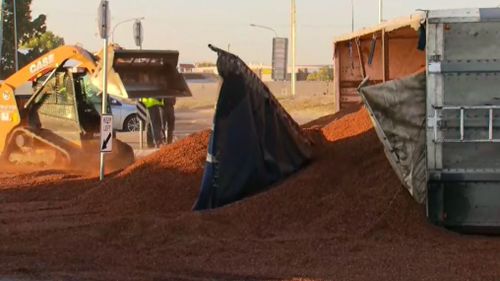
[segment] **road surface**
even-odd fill
[[[184,107],[176,109],[176,119],[174,135],[174,141],[184,138],[194,133],[212,128],[213,118],[215,110],[213,106],[206,105],[198,108],[186,108]],[[305,99],[288,99],[280,101],[294,119],[300,124],[304,124],[326,115],[334,113],[334,107],[332,101],[334,97],[327,96],[325,97],[309,97]],[[132,146],[138,158],[148,155],[157,150],[145,148],[141,149],[139,144],[140,134],[137,132],[118,132],[116,137]],[[144,140],[144,146],[146,145]]]

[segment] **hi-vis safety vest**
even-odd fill
[[[157,99],[153,98],[142,98],[141,100],[147,108],[150,108],[156,106],[162,106],[164,105],[163,101],[161,101]]]

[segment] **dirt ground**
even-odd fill
[[[208,131],[195,134],[140,160],[126,170],[110,176],[100,184],[93,175],[64,171],[18,171],[4,167],[0,175],[0,280],[500,280],[500,240],[496,237],[464,236],[432,226],[426,221],[424,207],[416,204],[404,189],[388,163],[366,112],[359,110],[346,115],[330,115],[308,124],[310,134],[322,136],[317,140],[315,158],[309,166],[267,192],[217,210],[205,212],[192,212],[191,208],[197,197],[201,180],[209,135]]]

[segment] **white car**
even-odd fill
[[[130,132],[134,132],[139,131],[140,124],[135,103],[131,102],[118,100],[110,97],[110,102],[111,110],[113,117],[113,129],[119,131]]]

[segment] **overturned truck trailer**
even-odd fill
[[[418,202],[427,204],[427,217],[433,223],[461,231],[472,232],[500,231],[500,20],[500,8],[481,9],[439,10],[413,16],[405,21],[399,20],[385,23],[374,28],[340,38],[335,43],[335,54],[336,74],[340,105],[345,108],[361,99],[370,112],[377,132],[384,146],[389,160],[404,185]],[[353,95],[354,90],[359,92],[358,98]]]

